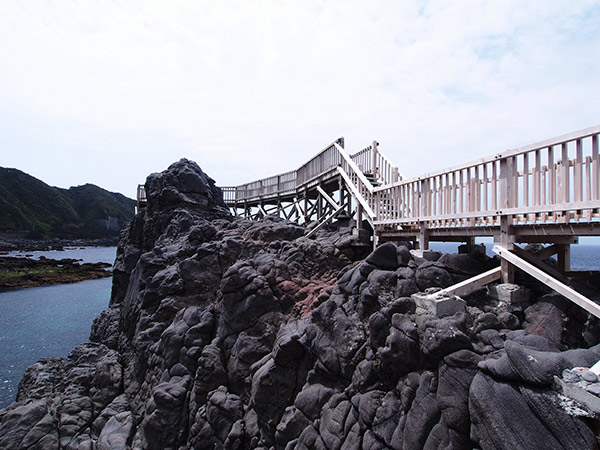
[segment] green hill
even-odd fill
[[[17,169],[0,168],[0,232],[10,232],[23,233],[33,237],[88,238],[98,238],[118,235],[120,228],[133,217],[135,201],[117,193],[112,193],[94,185],[88,184],[68,189],[55,188]]]

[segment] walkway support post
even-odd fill
[[[357,229],[361,230],[363,228],[362,224],[363,218],[363,208],[360,202],[357,202],[356,222],[356,225]]]
[[[426,224],[421,223],[419,227],[418,244],[419,251],[420,250],[428,250],[429,248],[429,236]]]
[[[563,274],[571,270],[570,265],[570,244],[557,244],[558,251],[557,256],[557,266],[559,271]]]
[[[500,217],[500,243],[501,247],[512,252],[514,245],[514,237],[511,232],[512,216],[507,214],[503,211],[512,207],[513,190],[517,188],[511,183],[515,167],[513,158],[502,158],[500,162],[499,197]],[[504,283],[514,283],[514,267],[510,262],[503,258],[501,262],[501,267],[502,279]]]

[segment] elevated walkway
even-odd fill
[[[235,215],[257,220],[273,214],[311,226],[314,232],[336,217],[354,218],[359,230],[365,226],[371,231],[373,247],[384,241],[412,241],[417,248],[427,249],[430,241],[454,241],[472,244],[476,237],[492,237],[499,246],[502,263],[500,274],[503,282],[512,282],[514,266],[529,271],[529,266],[519,262],[528,255],[511,256],[520,250],[515,243],[536,243],[551,244],[543,255],[557,254],[558,264],[554,279],[575,275],[570,269],[570,244],[577,244],[579,236],[600,236],[600,167],[599,144],[600,125],[536,143],[505,151],[464,164],[407,180],[381,153],[377,142],[353,154],[346,153],[343,137],[336,140],[299,168],[288,172],[237,186],[222,186],[225,201]],[[142,188],[138,193],[138,206],[143,207],[145,194]],[[527,261],[538,268],[543,265],[541,256],[538,261]]]

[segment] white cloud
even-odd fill
[[[416,175],[493,152],[592,125],[598,122],[594,97],[600,85],[594,65],[600,52],[599,2],[491,1],[482,2],[462,1],[351,2],[331,1],[276,2],[90,1],[73,2],[4,2],[0,25],[0,145],[6,147],[0,165],[14,165],[56,185],[90,182],[131,195],[149,171],[161,170],[178,157],[191,157],[222,184],[240,183],[297,167],[338,136],[343,135],[352,151],[378,140],[384,153],[408,175]],[[65,170],[65,158],[75,161]]]

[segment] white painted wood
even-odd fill
[[[340,206],[327,216],[322,219],[321,220],[318,225],[314,228],[308,233],[307,233],[306,237],[310,237],[313,235],[320,229],[327,224],[330,220],[336,216],[344,209],[346,205],[345,204],[341,206]]]
[[[374,190],[371,184],[345,151],[342,147],[335,143],[334,145],[348,165],[357,177],[370,193],[373,193]]]
[[[306,219],[304,214],[299,204],[299,201],[297,197],[294,197],[294,206],[296,209],[298,216],[301,221],[301,223],[306,223]]]
[[[528,152],[532,152],[539,149],[544,149],[554,145],[559,145],[565,142],[569,142],[590,137],[596,135],[600,134],[600,125],[592,127],[539,142],[510,150],[506,150],[493,155],[482,158],[438,171],[422,175],[411,179],[401,180],[398,184],[428,177],[439,175],[447,172],[456,171],[490,162]]]
[[[548,286],[587,311],[600,319],[600,305],[594,302],[536,267],[515,255],[515,254],[497,245],[493,247],[493,251],[503,259],[508,261],[513,265],[519,268]]]
[[[399,228],[423,224],[429,228],[448,227],[471,229],[475,226],[498,226],[503,215],[513,216],[513,224],[562,223],[567,227],[573,220],[589,222],[596,231],[591,234],[600,235],[600,161],[598,153],[598,126],[531,146],[504,152],[467,164],[410,180],[402,180],[374,188],[357,166],[361,164],[385,182],[393,176],[393,167],[379,151],[375,143],[350,157],[343,148],[343,138],[338,139],[298,169],[239,186],[223,188],[224,200],[233,208],[244,210],[262,205],[262,209],[270,212],[268,205],[297,201],[299,196],[304,196],[305,213],[297,215],[299,219],[327,215],[331,208],[336,209],[335,201],[318,185],[329,183],[337,177],[346,184],[370,221],[377,227]],[[326,209],[320,200],[312,203],[307,196],[318,193],[328,204]],[[582,155],[590,142],[592,150],[590,156]],[[560,158],[556,160],[555,149],[561,148]],[[291,209],[301,210],[296,202]]]
[[[323,190],[320,186],[316,186],[317,190],[323,197],[334,209],[339,207],[339,205]]]
[[[501,267],[497,267],[488,271],[439,291],[438,294],[456,295],[459,296],[466,295],[488,284],[500,279],[501,275]]]
[[[362,207],[372,221],[376,217],[370,205],[366,201],[356,187],[346,172],[339,166],[337,169],[339,173],[345,181],[348,188],[353,194],[358,202],[361,203]]]
[[[592,139],[592,157],[593,175],[592,179],[593,189],[593,200],[600,200],[600,163],[599,140],[599,136],[595,135]]]
[[[574,201],[579,202],[583,201],[583,151],[582,140],[578,139],[576,142],[576,157],[574,173]]]

